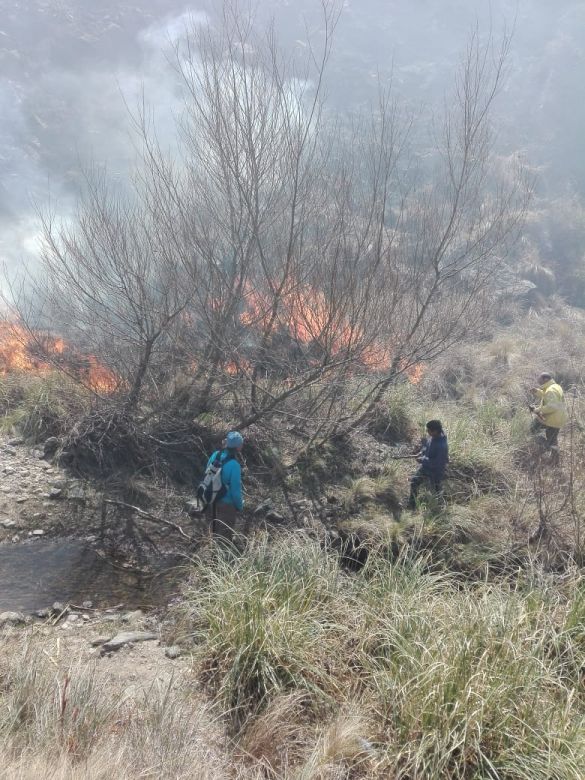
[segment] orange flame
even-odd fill
[[[363,332],[336,316],[331,305],[324,294],[308,285],[290,284],[282,293],[278,308],[274,314],[270,298],[247,283],[244,294],[246,308],[240,316],[241,323],[246,326],[259,328],[264,331],[274,331],[281,328],[287,331],[292,338],[303,344],[326,341],[332,355],[337,355],[359,343]],[[381,343],[375,343],[363,348],[361,355],[361,363],[373,371],[383,371],[389,369],[392,363],[392,349]],[[403,368],[404,373],[413,384],[420,382],[425,370],[423,365],[417,363]]]
[[[92,355],[81,357],[60,337],[48,337],[38,334],[38,344],[26,329],[14,323],[0,320],[0,377],[12,373],[30,373],[40,376],[47,375],[52,369],[51,363],[44,356],[59,358],[70,355],[83,365],[75,371],[80,377],[93,391],[101,393],[112,393],[119,385],[118,378]],[[42,353],[37,356],[35,352]]]

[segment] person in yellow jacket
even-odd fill
[[[542,372],[539,377],[539,387],[534,390],[535,395],[539,398],[540,402],[537,406],[530,405],[530,409],[535,416],[532,427],[532,432],[538,432],[544,428],[546,438],[546,442],[549,448],[557,448],[559,431],[568,421],[568,416],[564,401],[563,391],[561,387],[548,372]]]

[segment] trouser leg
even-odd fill
[[[233,541],[234,534],[237,517],[237,512],[235,507],[231,504],[217,503],[215,507],[215,514],[212,526],[212,533],[215,537],[223,539],[227,541]]]
[[[414,509],[416,506],[416,499],[421,485],[425,478],[425,477],[419,470],[410,478],[410,493],[407,505],[408,509]]]
[[[545,429],[545,434],[547,443],[549,447],[556,447],[558,444],[559,429],[553,427],[547,426]]]

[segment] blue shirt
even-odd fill
[[[443,433],[436,437],[428,437],[421,451],[421,470],[423,474],[436,478],[443,478],[449,460],[448,443],[446,435]]]
[[[221,451],[220,460],[222,464],[222,483],[226,489],[226,494],[220,499],[218,503],[232,505],[240,512],[243,508],[243,502],[241,478],[241,466],[237,458],[232,456],[227,450]],[[219,450],[213,453],[208,462],[208,468],[218,455]]]

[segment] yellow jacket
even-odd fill
[[[568,421],[568,416],[564,402],[563,390],[560,385],[551,379],[539,387],[538,394],[541,400],[535,411],[542,419],[546,426],[556,428],[562,428]]]

